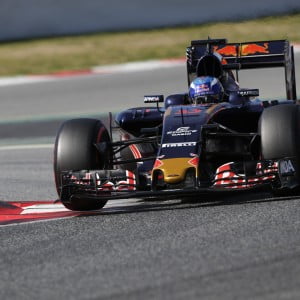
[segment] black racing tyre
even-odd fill
[[[109,161],[110,151],[108,150],[100,155],[94,144],[101,142],[110,142],[110,137],[108,131],[100,120],[84,118],[69,120],[63,123],[60,128],[57,135],[54,148],[54,172],[56,187],[59,197],[61,193],[61,172],[67,170],[81,170],[104,169],[108,161]],[[90,210],[101,209],[106,203],[106,201],[90,201],[75,200],[71,203],[62,201],[63,203],[68,209],[75,210]]]
[[[300,112],[299,105],[289,104],[284,105],[280,105],[267,108],[262,113],[259,124],[259,130],[261,137],[261,150],[263,159],[276,159],[295,156],[299,162],[300,156]]]

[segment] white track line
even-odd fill
[[[185,61],[185,59],[173,59],[175,60],[169,59],[171,60],[154,60],[138,62],[134,62],[117,65],[115,65],[101,66],[92,68],[92,72],[96,74],[107,73],[122,73],[135,72],[151,70],[157,69],[174,67],[183,65]]]
[[[23,145],[6,145],[0,146],[0,151],[20,150],[25,150],[42,149],[50,149],[54,147],[54,145],[52,144],[35,144],[29,145],[31,144],[27,144]]]
[[[4,77],[0,78],[0,87],[3,86],[20,85],[25,84],[29,84],[43,82],[52,81],[57,80],[57,78],[53,76],[17,76],[15,77]]]
[[[69,211],[63,204],[59,203],[55,204],[51,203],[47,204],[36,204],[24,207],[22,212],[21,213],[22,215],[31,214],[49,213],[62,212],[67,212]],[[120,200],[116,200],[108,201],[108,202],[102,210],[96,210],[97,213],[98,212],[105,212],[110,211],[110,208],[122,208],[127,207],[134,206],[138,205],[138,200],[136,199],[122,199]],[[91,212],[95,212],[96,211],[91,211]]]
[[[102,210],[96,210],[88,212],[87,211],[83,212],[78,211],[77,213],[73,211],[74,215],[64,216],[60,216],[48,219],[47,218],[43,219],[39,219],[30,221],[26,220],[18,223],[17,221],[10,224],[1,224],[0,227],[4,227],[24,225],[43,222],[56,221],[62,219],[67,219],[74,218],[80,216],[86,216],[80,213],[95,213],[99,214],[98,218],[101,218],[101,213],[105,214],[109,213],[122,212],[126,212],[126,208],[131,207],[143,206],[147,203],[138,199],[121,199],[119,200],[112,200],[107,203]],[[21,215],[50,213],[69,212],[73,212],[66,208],[60,203],[54,204],[56,203],[51,203],[47,204],[39,204],[28,206],[23,208]],[[177,203],[179,200],[169,200],[168,203]],[[152,204],[147,204],[151,207]]]
[[[25,84],[30,84],[34,83],[54,81],[82,76],[93,75],[134,72],[152,70],[156,69],[176,67],[176,66],[183,65],[186,59],[167,59],[165,60],[155,60],[139,62],[128,63],[116,65],[110,65],[93,67],[88,71],[84,72],[84,74],[77,71],[72,72],[72,71],[66,73],[66,75],[56,74],[53,75],[49,74],[48,75],[26,76],[4,77],[0,78],[0,87]]]

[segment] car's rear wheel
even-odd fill
[[[61,196],[62,187],[61,172],[69,170],[82,170],[105,169],[111,153],[108,149],[101,154],[97,150],[95,144],[102,142],[110,142],[110,137],[108,131],[100,120],[84,118],[82,119],[74,119],[66,121],[61,125],[56,138],[54,150],[54,172],[56,187],[59,196]],[[63,204],[69,209],[74,210],[90,210],[101,209],[106,203],[106,201],[77,199],[75,197],[71,202],[62,200]]]
[[[287,104],[285,105],[280,105],[267,108],[263,111],[259,124],[259,130],[261,137],[261,150],[262,158],[266,160],[275,160],[283,158],[294,158],[296,163],[295,168],[299,170],[300,154],[300,105]],[[274,191],[278,192],[279,190],[275,189]]]

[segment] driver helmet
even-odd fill
[[[214,77],[208,76],[202,76],[195,79],[194,79],[190,86],[189,92],[189,96],[192,103],[194,104],[217,103],[222,101],[224,93],[224,90],[222,85],[218,79]]]

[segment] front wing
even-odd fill
[[[71,202],[76,199],[80,199],[105,201],[116,199],[142,198],[162,200],[189,197],[200,197],[206,194],[213,193],[232,193],[270,188],[285,189],[292,189],[299,186],[296,161],[292,158],[287,158],[276,161],[257,161],[256,164],[255,174],[245,174],[237,173],[237,163],[228,163],[217,168],[214,178],[210,181],[209,185],[195,181],[195,186],[186,188],[183,183],[181,186],[173,186],[167,185],[163,188],[161,187],[151,186],[150,176],[149,175],[147,184],[145,174],[136,174],[127,170],[95,170],[67,171],[62,173],[62,179],[61,200],[65,203]]]

